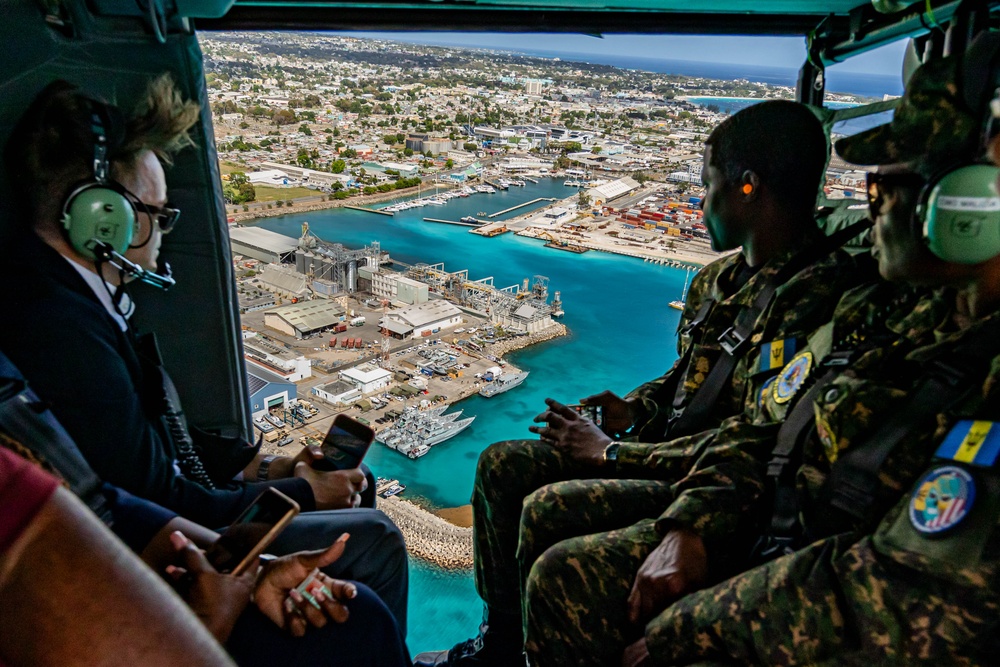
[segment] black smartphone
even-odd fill
[[[206,553],[206,557],[216,570],[223,573],[241,574],[255,564],[258,557],[298,513],[300,509],[295,501],[274,488],[268,488],[224,531],[220,537]]]
[[[335,418],[321,446],[325,458],[314,463],[313,468],[319,470],[343,470],[357,468],[360,464],[374,439],[375,432],[369,427],[345,415],[341,414]]]
[[[603,427],[603,406],[596,405],[572,404],[567,407],[575,410],[578,413],[588,418],[592,421],[599,427]]]

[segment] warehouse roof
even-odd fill
[[[344,311],[337,303],[323,299],[284,306],[266,311],[266,315],[274,315],[280,317],[292,326],[302,332],[310,332],[332,326],[340,321],[340,318]]]

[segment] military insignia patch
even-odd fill
[[[756,373],[760,373],[768,371],[780,369],[790,361],[796,350],[796,338],[789,338],[782,340],[774,341],[762,345],[760,349],[760,357],[757,368]]]
[[[767,380],[761,387],[758,398],[758,409],[764,409],[766,398],[773,385],[777,379],[777,375]]]
[[[781,372],[776,381],[772,386],[772,396],[775,402],[780,404],[788,402],[795,394],[808,377],[812,369],[813,357],[810,351],[805,351],[796,355],[791,361]]]
[[[969,420],[960,420],[947,434],[935,454],[936,458],[947,459],[984,467],[992,467],[1000,455],[1000,424],[991,421]]]
[[[961,522],[972,508],[976,493],[974,480],[968,472],[956,466],[945,466],[936,468],[925,475],[917,484],[909,505],[909,516],[911,524],[917,531],[926,534],[936,534],[949,530]]]
[[[815,422],[816,432],[819,439],[830,462],[835,464],[839,453],[836,438],[830,426],[828,418],[825,412],[818,405],[815,409]]]

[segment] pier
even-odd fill
[[[534,184],[538,184],[539,182],[538,180],[531,178],[527,176],[521,176],[522,179],[530,182]]]
[[[359,206],[349,205],[344,205],[343,208],[361,211],[371,213],[383,215],[391,217],[394,215],[392,212],[388,212]]]
[[[552,202],[559,201],[555,198],[549,198],[541,197],[497,212],[486,216],[491,219],[510,212],[520,208],[535,204],[542,201],[547,201]]]
[[[478,227],[485,223],[479,222],[473,223],[449,220],[430,218],[425,217],[423,220],[429,222],[441,223],[448,224],[471,227]]]
[[[491,181],[484,179],[484,182],[498,190],[507,190],[508,188],[507,186],[503,186],[496,182]]]

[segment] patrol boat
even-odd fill
[[[481,388],[478,393],[482,396],[487,398],[492,397],[505,392],[518,386],[526,379],[529,374],[528,370],[509,375],[504,375]]]
[[[394,425],[382,431],[375,439],[412,459],[418,458],[429,452],[432,447],[457,435],[468,427],[474,421],[475,417],[460,419],[461,410],[448,414],[443,413],[451,406],[447,405],[425,411],[421,411],[414,407],[407,407]]]

